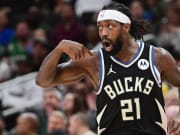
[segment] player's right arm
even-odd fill
[[[73,82],[79,80],[84,77],[88,74],[87,66],[88,68],[88,66],[86,58],[91,57],[92,55],[90,51],[85,48],[82,44],[68,40],[62,40],[57,46],[44,60],[41,66],[36,79],[37,84],[41,86],[42,87],[49,87],[54,86],[58,84],[63,84]],[[59,60],[61,57],[62,53],[66,53],[71,59],[70,61],[58,65]]]

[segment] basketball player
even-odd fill
[[[133,19],[128,8],[123,5],[114,3],[103,8],[100,12],[97,19],[97,25],[100,37],[104,48],[97,51],[88,51],[83,45],[79,43],[67,40],[61,41],[57,46],[45,59],[41,67],[37,77],[37,84],[43,87],[47,87],[74,82],[88,76],[97,90],[97,111],[98,135],[165,135],[167,131],[167,122],[164,110],[164,102],[161,88],[161,79],[162,77],[174,85],[180,87],[180,67],[177,66],[175,61],[171,55],[164,49],[146,45],[142,41],[136,42],[131,42],[131,35],[136,39],[141,39],[144,31],[144,26],[141,21]],[[66,53],[71,59],[69,62],[58,64],[58,62],[61,57],[62,53]]]

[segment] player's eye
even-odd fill
[[[113,27],[113,25],[109,24],[108,27],[110,29],[114,28]]]
[[[98,30],[102,30],[102,26],[98,26]]]

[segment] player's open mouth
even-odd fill
[[[106,42],[104,44],[105,47],[110,47],[110,43]]]
[[[110,41],[105,39],[103,40],[102,41],[102,42],[104,46],[104,48],[108,51],[110,51],[112,49],[112,45]]]

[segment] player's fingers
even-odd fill
[[[179,123],[175,122],[174,123],[174,130],[177,130],[179,126]]]
[[[83,48],[81,54],[81,58],[82,60],[85,56],[85,53]]]
[[[83,53],[81,49],[78,53],[78,60],[82,59],[83,57]]]
[[[72,57],[70,58],[73,60],[77,60],[77,54],[76,54]]]
[[[82,48],[80,46],[76,46],[71,52],[70,54],[72,55],[70,57],[72,58],[70,59],[77,60],[81,59],[82,56],[81,55]]]
[[[174,129],[173,130],[174,122],[173,120],[170,120],[168,124],[168,132],[171,133],[172,133]]]
[[[86,48],[82,46],[80,49],[80,59],[83,59],[85,56],[84,48]]]
[[[172,123],[172,124],[170,128],[170,133],[172,133],[177,134],[175,133],[180,131],[178,131],[179,129],[179,125],[180,127],[179,122],[177,122],[173,120]]]
[[[82,47],[81,55],[81,59],[83,59],[87,56],[90,54],[87,54],[87,49],[84,47]]]
[[[76,52],[75,50],[73,55],[75,56],[70,58],[73,58],[75,60],[85,59],[83,58],[87,57],[92,56],[92,53],[86,48],[82,46],[77,46],[76,48]]]
[[[180,123],[178,121],[176,132],[177,135],[180,135]]]

